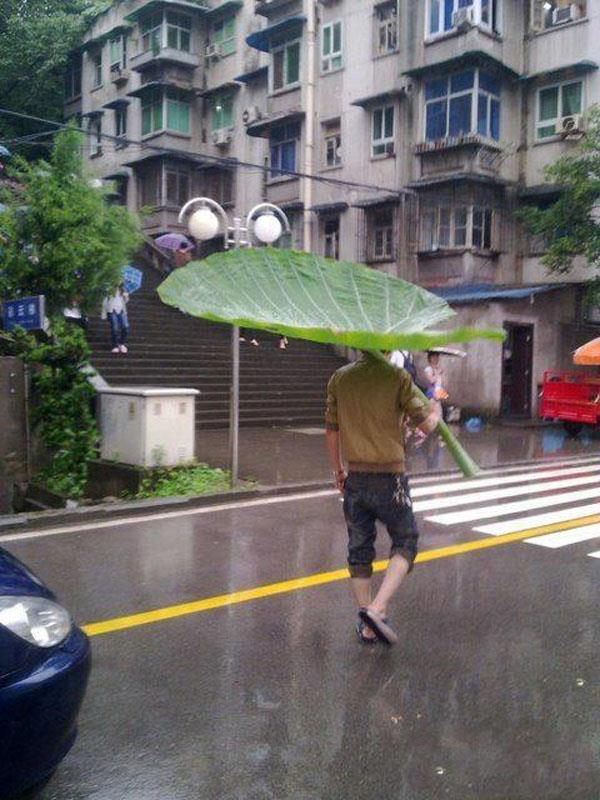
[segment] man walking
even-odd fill
[[[388,606],[404,578],[412,569],[417,550],[418,536],[405,469],[403,426],[406,419],[427,434],[434,430],[439,420],[437,412],[420,397],[409,374],[371,353],[364,353],[359,360],[338,370],[330,380],[327,393],[326,430],[327,447],[337,487],[344,496],[344,512],[349,534],[348,559],[353,594],[360,610],[356,630],[361,643],[372,644],[378,640],[394,645],[399,639],[387,620]],[[372,599],[372,565],[375,555],[376,519],[385,524],[392,543],[389,564],[379,591]],[[347,462],[348,472],[343,469],[342,455]]]

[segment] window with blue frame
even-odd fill
[[[498,78],[482,70],[473,69],[456,73],[448,77],[432,79],[425,83],[425,137],[428,142],[473,133],[478,133],[486,138],[498,140],[500,136],[500,102],[501,86]]]
[[[300,134],[300,128],[298,123],[290,123],[288,124],[275,127],[271,130],[270,139],[270,164],[273,171],[271,174],[271,178],[286,177],[286,171],[296,172],[296,154],[297,144]]]
[[[428,0],[427,25],[427,34],[431,36],[439,35],[454,30],[456,26],[455,14],[461,9],[466,8],[472,9],[471,14],[472,23],[478,25],[491,31],[498,32],[499,26],[500,0]]]

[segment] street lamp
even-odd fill
[[[215,201],[209,198],[202,197],[192,199],[183,206],[179,215],[180,225],[186,220],[190,234],[197,240],[202,242],[211,240],[218,235],[224,235],[224,249],[247,247],[253,247],[253,239],[263,244],[272,244],[281,238],[283,233],[290,234],[291,230],[288,218],[280,208],[270,203],[261,203],[252,208],[244,220],[235,216],[231,225],[225,209]],[[232,487],[238,483],[239,463],[239,377],[240,356],[239,343],[240,332],[238,326],[233,326],[231,342],[232,366],[232,378],[230,394],[230,466]]]

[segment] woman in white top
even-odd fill
[[[120,284],[112,295],[106,297],[103,302],[102,311],[102,319],[108,318],[111,327],[112,349],[112,353],[127,353],[128,351],[126,344],[129,332],[129,325],[127,313],[127,304],[129,299],[129,295],[125,290],[123,284]]]

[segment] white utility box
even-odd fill
[[[101,458],[139,466],[172,466],[193,460],[195,456],[195,398],[200,392],[195,389],[178,389],[135,387],[107,387],[99,390],[100,397],[99,424],[101,435]]]

